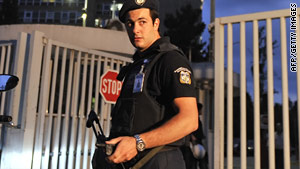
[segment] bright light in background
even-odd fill
[[[86,26],[86,22],[87,14],[85,11],[87,10],[83,10],[82,16],[81,17],[83,20],[82,24],[84,24],[81,26],[85,27]]]
[[[115,3],[117,2],[114,0],[113,0],[113,4],[112,4],[110,9],[112,12],[112,19],[116,19],[117,15],[117,12],[120,11],[121,7],[122,9],[123,4],[119,3]]]
[[[84,12],[81,17],[85,20],[86,20],[87,16],[86,12],[85,14]]]
[[[117,7],[119,11],[120,11],[123,5],[124,4],[119,3],[115,5],[117,6]]]

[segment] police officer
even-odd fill
[[[115,144],[116,148],[113,154],[107,158],[111,163],[129,163],[133,161],[137,162],[150,151],[158,147],[165,146],[142,166],[143,169],[185,169],[184,161],[179,146],[184,145],[184,137],[198,128],[198,114],[193,75],[188,61],[182,52],[175,46],[170,43],[169,38],[160,36],[159,31],[160,21],[158,17],[158,13],[159,5],[157,0],[126,0],[119,14],[119,18],[125,25],[130,41],[137,50],[133,56],[134,63],[121,70],[119,78],[123,80],[123,86],[119,97],[112,113],[112,126],[110,136],[112,139],[106,142],[108,144]],[[124,80],[121,76],[124,75]]]

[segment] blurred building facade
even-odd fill
[[[114,27],[118,30],[125,30],[120,27],[120,25],[114,20],[118,20],[118,13],[123,4],[124,0],[58,0],[18,0],[18,23],[25,24],[52,24],[71,25],[75,25],[80,26],[85,25],[88,27],[106,27],[110,28]],[[163,21],[167,13],[171,13],[175,14],[175,11],[179,9],[182,6],[189,3],[196,8],[200,8],[203,1],[199,0],[191,0],[179,1],[165,0],[160,2],[160,7],[161,27],[162,33],[164,29]],[[5,0],[0,0],[0,11],[2,5]],[[86,20],[82,18],[86,13]]]

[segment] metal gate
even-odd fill
[[[0,109],[3,115],[5,109],[6,114],[13,116],[13,126],[1,126],[1,145],[2,155],[0,164],[1,168],[68,168],[91,168],[91,157],[95,147],[95,138],[91,130],[86,128],[86,117],[90,110],[93,110],[99,114],[100,120],[106,134],[108,134],[110,117],[110,111],[113,105],[105,103],[101,98],[99,91],[100,83],[100,76],[108,69],[119,70],[121,66],[126,65],[132,59],[112,54],[94,50],[86,49],[68,44],[59,42],[48,38],[41,32],[36,31],[31,34],[24,33],[20,33],[19,37],[13,44],[4,46],[1,43],[1,71],[17,75],[20,79],[20,84],[13,90],[2,94]],[[9,106],[5,103],[13,103]],[[3,70],[4,64],[6,69]]]
[[[253,57],[253,99],[254,109],[253,113],[254,149],[254,153],[253,164],[250,168],[258,169],[262,168],[262,163],[268,163],[268,168],[275,169],[275,160],[280,160],[275,158],[274,97],[274,82],[281,82],[280,96],[282,103],[282,112],[284,164],[285,169],[291,169],[290,125],[290,108],[288,95],[290,90],[288,82],[298,83],[293,91],[297,91],[297,105],[298,137],[300,129],[299,123],[300,113],[300,73],[299,69],[300,33],[300,22],[299,18],[300,10],[295,4],[291,4],[291,9],[258,13],[220,18],[216,18],[215,23],[215,81],[214,100],[215,104],[214,109],[215,114],[214,119],[214,161],[211,163],[214,169],[223,169],[225,165],[227,169],[231,169],[237,166],[234,162],[233,153],[233,120],[240,120],[240,138],[240,156],[238,162],[241,169],[249,168],[247,154],[247,124],[249,121],[246,110],[248,106],[246,92],[248,92],[247,83],[249,63],[249,57]],[[259,26],[264,25],[266,29],[266,52],[267,58],[266,62],[267,70],[267,105],[262,105],[260,101],[260,90],[259,66]],[[267,152],[269,158],[261,163],[262,158],[261,154],[261,141],[262,137],[261,124],[261,107],[267,107],[267,126],[268,148]],[[240,74],[240,102],[239,119],[233,116],[233,76],[233,71],[236,67]],[[280,49],[277,55],[274,54],[273,40],[278,30],[278,38],[280,41],[279,47]],[[296,79],[288,79],[288,71],[292,71],[294,63],[298,64],[298,70],[292,72]],[[275,59],[274,57],[279,55],[281,64],[278,66],[274,67]],[[274,78],[274,70],[281,72],[281,79]],[[224,73],[225,63],[227,66],[227,76],[223,77]],[[237,38],[239,46],[235,46],[234,38]],[[292,48],[299,52],[292,54]],[[225,88],[224,81],[227,77],[227,85]],[[298,139],[298,147],[295,148],[299,151],[299,136]],[[239,53],[234,52],[238,47]],[[227,101],[225,106],[224,99],[225,97]],[[224,157],[224,153],[226,157],[226,162]],[[225,140],[225,132],[227,138]],[[299,45],[291,47],[296,44]],[[227,92],[225,96],[225,89]]]

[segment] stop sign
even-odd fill
[[[121,89],[122,85],[122,82],[117,80],[116,78],[118,74],[118,72],[113,70],[108,70],[101,76],[100,87],[100,92],[102,96],[107,103],[115,103],[120,94]]]

